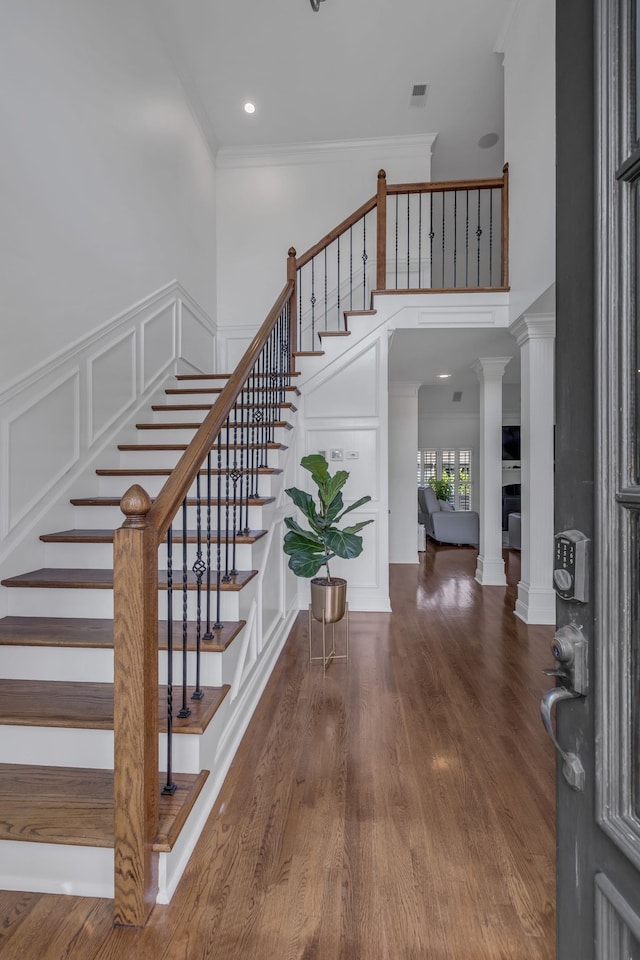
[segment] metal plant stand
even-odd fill
[[[334,622],[327,624],[324,618],[324,609],[322,621],[315,621],[322,624],[322,656],[312,656],[312,633],[313,623],[315,619],[312,615],[312,607],[309,603],[308,613],[309,619],[309,651],[310,663],[323,662],[323,670],[326,674],[327,667],[332,660],[348,660],[349,646],[349,606],[347,601],[345,607],[345,614],[342,620],[345,624],[345,630],[344,653],[339,655],[336,651],[336,623]],[[327,653],[327,628],[331,626],[331,645]]]

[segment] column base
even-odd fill
[[[502,558],[498,559],[488,559],[479,555],[477,559],[477,565],[475,575],[475,580],[482,585],[487,585],[506,586],[506,579],[504,561]]]
[[[515,607],[515,615],[525,623],[530,624],[541,624],[556,625],[556,597],[553,588],[535,588],[521,580],[518,585],[518,597]]]

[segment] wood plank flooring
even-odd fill
[[[98,900],[0,892],[0,958],[9,960],[213,960],[549,960],[554,956],[554,756],[539,719],[539,699],[549,682],[540,670],[551,663],[549,627],[527,627],[512,616],[520,557],[509,551],[509,588],[480,588],[473,578],[476,550],[430,546],[419,565],[391,566],[392,615],[352,613],[350,663],[333,663],[326,672],[307,663],[306,612],[300,615],[236,757],[213,812],[170,906],[156,906],[144,930],[111,929],[111,904]]]

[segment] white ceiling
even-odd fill
[[[478,385],[478,377],[470,365],[480,357],[513,357],[505,369],[503,383],[520,383],[519,349],[515,338],[505,329],[423,330],[398,330],[394,332],[389,353],[389,382],[409,382],[422,385],[438,385],[448,392]],[[448,373],[452,376],[444,381],[437,376],[442,373]]]
[[[498,175],[502,166],[502,64],[494,49],[514,0],[324,0],[316,14],[305,0],[147,0],[214,148],[234,149],[281,144],[437,133],[433,159],[434,180]],[[409,106],[413,83],[429,83],[425,107]],[[489,133],[499,133],[499,142],[491,149],[478,148],[478,139]],[[249,117],[242,109],[246,100],[254,101],[257,113]]]

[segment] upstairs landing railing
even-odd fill
[[[292,247],[289,252],[288,278],[296,284],[292,308],[299,352],[318,351],[317,333],[344,330],[344,311],[367,311],[373,291],[418,292],[472,292],[508,289],[508,165],[504,166],[502,177],[482,180],[387,184],[385,170],[379,172],[376,194],[299,258]]]
[[[286,284],[263,324],[155,500],[136,484],[122,498],[121,507],[126,519],[114,535],[114,863],[114,919],[120,925],[142,926],[155,902],[158,887],[156,841],[159,834],[159,796],[175,792],[172,747],[173,719],[190,714],[191,703],[207,695],[200,681],[200,653],[222,631],[221,602],[222,584],[242,579],[236,564],[236,546],[249,533],[251,505],[260,502],[262,477],[267,471],[277,423],[294,372],[296,354],[318,350],[317,333],[344,330],[344,311],[368,309],[371,291],[422,292],[457,292],[508,289],[508,171],[505,166],[503,177],[495,180],[387,185],[384,171],[379,171],[377,194],[299,258],[289,250]],[[167,685],[165,709],[166,755],[159,757],[158,676],[159,588],[166,597]],[[195,669],[188,675],[187,650],[195,645]]]

